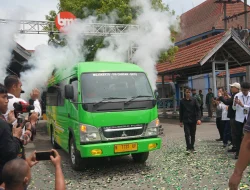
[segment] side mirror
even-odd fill
[[[74,97],[74,93],[73,86],[71,85],[65,85],[65,98],[68,99],[72,100]]]
[[[159,99],[159,94],[157,89],[153,91],[155,92],[154,93],[155,99]]]

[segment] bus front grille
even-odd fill
[[[137,136],[141,136],[143,134],[144,130],[144,125],[140,124],[141,125],[132,125],[120,126],[104,127],[102,128],[103,136],[108,139],[121,138],[129,138]]]

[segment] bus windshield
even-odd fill
[[[126,101],[132,99],[137,96],[136,100],[137,101],[148,99],[151,97],[153,98],[153,93],[149,82],[145,74],[146,73],[118,72],[108,72],[106,73],[83,73],[81,77],[81,81],[82,99],[84,103],[95,103],[103,100],[122,101]]]

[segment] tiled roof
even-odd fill
[[[225,33],[222,33],[217,35],[198,42],[197,42],[185,47],[179,49],[175,56],[175,59],[173,63],[160,63],[156,65],[156,66],[158,73],[160,73],[168,71],[172,71],[180,69],[184,67],[190,67],[199,64],[199,62],[202,58],[206,56],[206,55],[211,49],[215,47],[215,46],[222,38]]]
[[[227,16],[231,16],[236,14],[244,12],[244,4],[241,0],[241,2],[233,4],[227,4]],[[242,27],[244,28],[245,24],[243,23],[245,23],[244,19],[244,15],[242,15],[235,18],[229,20],[227,24],[228,28],[234,27],[236,28],[237,26]],[[221,18],[217,23],[215,27],[217,29],[224,29],[224,21],[222,20],[224,17],[224,11],[222,11]],[[248,12],[248,26],[250,26],[250,15]],[[248,11],[250,11],[250,7],[248,5]],[[222,6],[223,6],[223,4],[219,4]]]
[[[246,68],[244,65],[243,67],[233,68],[235,69],[230,69],[230,75],[235,74],[242,73],[246,73]],[[222,77],[226,75],[226,72],[222,72],[217,75],[218,77]]]
[[[223,3],[214,3],[215,0],[206,0],[206,1],[197,6],[192,9],[181,15],[181,30],[179,34],[176,38],[176,42],[178,42],[199,34],[201,34],[208,31],[211,31],[213,27],[216,29],[224,29],[224,21],[222,20],[224,17]],[[244,5],[243,1],[238,3],[232,4],[227,4],[227,16],[231,16],[235,14],[240,13],[244,11]],[[241,27],[241,25],[244,29],[244,15],[241,15],[236,18],[229,20],[227,24],[228,28],[233,27]],[[248,26],[250,26],[250,14],[248,14]],[[250,10],[250,8],[248,5],[248,10]]]

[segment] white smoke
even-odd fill
[[[128,52],[131,47],[135,45],[137,47],[132,59],[135,63],[143,68],[147,74],[152,85],[154,89],[156,88],[157,72],[155,66],[162,50],[166,50],[170,48],[173,44],[171,40],[171,27],[177,29],[179,24],[176,19],[173,15],[166,11],[163,12],[152,9],[150,0],[133,0],[130,5],[137,7],[141,7],[142,9],[135,22],[139,26],[139,30],[131,30],[127,35],[123,36],[109,37],[105,39],[105,43],[109,44],[107,48],[98,50],[96,57],[96,60],[115,61],[128,61]]]
[[[65,33],[61,34],[61,38],[65,38],[67,46],[54,46],[53,44],[49,45],[43,45],[37,46],[34,53],[29,60],[27,64],[33,67],[31,69],[21,73],[21,80],[23,84],[23,88],[26,93],[24,96],[28,96],[32,89],[37,88],[41,90],[42,88],[46,87],[47,82],[52,73],[53,69],[61,69],[66,68],[70,72],[73,67],[79,62],[85,60],[84,56],[86,53],[83,48],[84,38],[85,38],[84,33],[82,29],[82,25],[88,20],[83,21],[77,20],[68,27],[65,28]]]
[[[13,40],[14,34],[15,34],[17,29],[14,23],[9,23],[7,24],[0,24],[0,32],[1,30],[0,41],[0,80],[2,84],[6,74],[6,70],[9,64],[12,57],[12,52],[15,46],[15,41]]]
[[[144,69],[148,76],[154,89],[157,76],[157,74],[155,66],[161,50],[165,50],[172,46],[170,28],[178,24],[175,18],[168,12],[162,12],[153,10],[149,0],[132,0],[132,5],[141,7],[141,13],[134,22],[139,25],[139,30],[131,30],[127,35],[123,35],[105,38],[104,43],[108,43],[107,48],[99,50],[96,56],[96,60],[107,61],[127,61],[128,57],[128,51],[133,44],[137,45],[137,49],[133,56],[133,61]],[[38,46],[27,64],[32,66],[32,69],[21,73],[21,79],[23,83],[23,87],[27,94],[28,95],[33,88],[41,88],[45,87],[49,77],[54,69],[62,68],[66,68],[69,70],[80,61],[85,61],[86,49],[83,45],[84,40],[88,38],[85,34],[87,33],[89,29],[85,24],[94,23],[115,23],[118,17],[115,11],[108,16],[103,16],[101,21],[97,21],[97,17],[91,16],[86,19],[81,20],[77,19],[74,23],[64,29],[65,33],[60,36],[66,39],[67,45],[63,47],[45,46],[47,45]]]
[[[16,47],[15,36],[19,28],[19,24],[15,22],[9,22],[5,24],[0,24],[0,29],[1,33],[0,38],[0,82],[3,83],[3,81],[7,74],[6,71],[12,58],[12,53],[14,48]],[[22,17],[21,11],[19,10],[12,10],[14,11],[10,11],[10,12],[7,16],[9,19],[14,20]]]
[[[90,37],[85,35],[89,32],[88,24],[96,23],[101,22],[97,21],[97,17],[93,16],[89,16],[88,18],[80,20],[81,19],[76,19],[70,26],[64,27],[63,31],[60,35],[61,39],[65,39],[67,45],[63,47],[59,46],[48,45],[43,45],[37,46],[34,53],[26,64],[31,66],[33,68],[21,73],[21,80],[23,84],[23,88],[26,93],[22,97],[28,98],[29,94],[32,90],[32,89],[37,88],[41,90],[46,87],[47,82],[52,73],[53,69],[59,69],[66,68],[70,72],[77,63],[81,61],[85,61],[86,54],[88,53],[86,48],[84,46],[84,41]],[[101,21],[102,23],[109,23],[114,22],[118,17],[114,10],[110,15],[106,16],[102,16]]]

